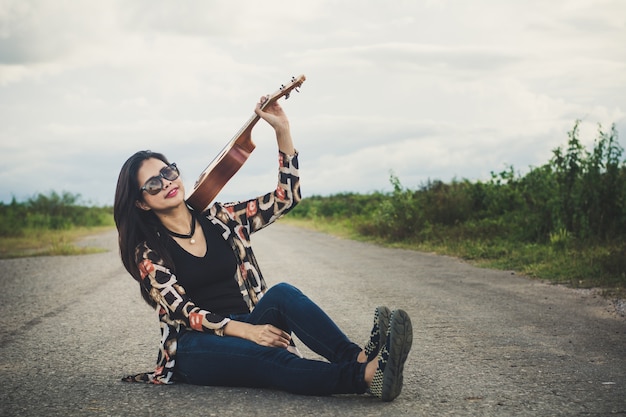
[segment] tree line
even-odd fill
[[[91,207],[80,203],[80,195],[67,192],[58,193],[53,191],[48,194],[40,193],[22,202],[18,202],[15,197],[7,204],[0,202],[0,237],[19,237],[27,230],[56,230],[69,229],[73,227],[88,227],[108,225],[112,224],[112,209],[108,207]]]
[[[488,181],[453,180],[447,183],[439,180],[429,180],[415,189],[405,188],[394,174],[389,175],[394,191],[365,194],[343,193],[327,197],[315,196],[304,199],[293,211],[292,216],[313,219],[348,219],[351,225],[359,234],[391,242],[428,242],[432,244],[450,245],[483,243],[487,257],[498,257],[498,251],[509,254],[513,247],[538,245],[549,246],[550,250],[567,249],[580,253],[588,248],[604,248],[600,260],[592,258],[589,262],[604,265],[626,282],[626,166],[615,125],[606,132],[600,125],[592,147],[587,149],[580,140],[579,120],[568,134],[568,143],[553,150],[550,160],[538,167],[532,167],[523,175],[510,166],[501,172],[492,172]]]

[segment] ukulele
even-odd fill
[[[193,188],[192,192],[187,199],[187,203],[198,212],[204,211],[223,187],[230,180],[246,161],[256,146],[253,142],[251,136],[252,129],[261,118],[255,113],[243,126],[210,163],[200,175]],[[292,78],[288,85],[283,85],[275,92],[267,97],[266,101],[261,105],[261,109],[275,102],[283,96],[288,99],[292,90],[299,91],[298,89],[306,79],[304,75]]]

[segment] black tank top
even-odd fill
[[[195,216],[199,222],[206,238],[207,251],[204,257],[197,257],[184,250],[174,239],[168,237],[168,245],[174,262],[176,266],[176,276],[178,281],[183,287],[190,298],[198,307],[227,318],[231,314],[241,314],[248,313],[249,309],[243,298],[235,276],[237,267],[235,255],[231,246],[221,235],[223,231],[220,227],[215,225],[203,216]]]

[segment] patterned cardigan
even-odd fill
[[[274,191],[252,200],[225,204],[215,203],[203,214],[212,222],[224,230],[223,235],[234,251],[238,267],[235,276],[244,300],[251,311],[266,291],[267,286],[259,268],[250,244],[250,234],[270,224],[293,208],[301,200],[297,153],[291,157],[279,151],[279,171],[278,186]],[[171,384],[173,380],[176,358],[177,340],[182,331],[187,330],[210,332],[223,336],[223,326],[231,320],[202,309],[195,305],[163,260],[144,242],[136,247],[136,258],[141,274],[141,283],[156,302],[161,332],[161,342],[155,371],[128,376],[121,380],[129,382],[144,382],[156,384]]]

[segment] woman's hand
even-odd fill
[[[289,346],[290,339],[290,335],[278,328],[268,324],[263,325],[253,325],[252,331],[250,333],[251,338],[249,339],[260,345],[264,346],[286,348]]]
[[[269,98],[264,95],[256,105],[255,109],[255,113],[273,127],[275,131],[278,144],[280,150],[287,155],[292,155],[296,152],[292,142],[289,121],[285,113],[279,103],[276,101],[261,109],[262,105]]]
[[[254,342],[262,346],[286,348],[289,346],[291,338],[289,334],[278,328],[270,324],[258,325],[253,325],[248,323],[231,320],[224,327],[224,335],[229,336],[233,336],[243,338]]]
[[[267,100],[268,100],[268,96],[262,96],[259,101],[256,105],[255,109],[255,113],[260,117],[266,121],[276,130],[289,129],[289,122],[287,117],[284,111],[277,100],[268,105],[264,109],[260,109]]]

